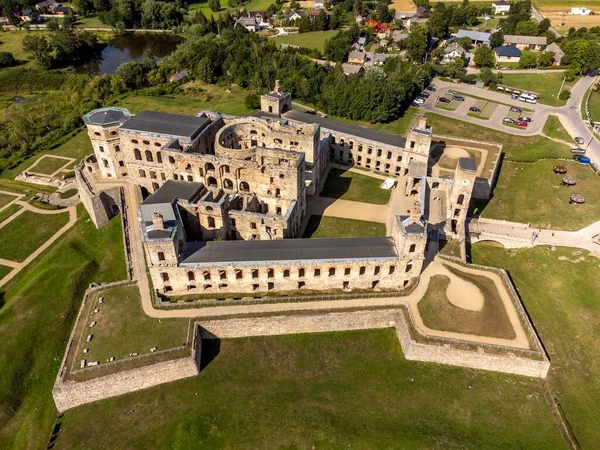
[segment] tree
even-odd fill
[[[538,27],[538,35],[541,35],[548,31],[551,25],[551,23],[550,19],[546,18],[545,18],[539,22]]]
[[[522,21],[517,23],[515,30],[515,34],[519,35],[530,36],[538,36],[538,23],[534,20],[528,20],[526,21]]]
[[[376,17],[379,22],[386,22],[384,23],[390,22],[393,18],[393,16],[389,10],[387,2],[384,0],[380,0],[378,4],[377,5],[376,13]]]
[[[42,35],[32,35],[28,34],[22,39],[23,47],[26,52],[32,54],[42,68],[47,69],[51,68],[53,61],[52,52],[52,48],[48,39]]]
[[[519,61],[518,66],[521,68],[531,68],[536,66],[537,65],[537,61],[536,54],[528,50],[523,50],[522,55]]]
[[[218,12],[222,9],[221,8],[220,0],[208,0],[208,5],[212,12]]]
[[[248,94],[245,98],[245,105],[247,109],[253,110],[260,109],[260,98],[257,94],[251,93],[252,94]]]
[[[411,27],[411,31],[408,36],[403,42],[403,45],[407,52],[407,56],[413,61],[420,63],[422,63],[425,57],[427,50],[429,40],[426,27],[420,26]]]
[[[477,67],[495,67],[495,56],[494,52],[491,47],[485,45],[481,45],[475,52],[474,57],[474,62]]]
[[[490,47],[493,48],[499,47],[499,46],[503,45],[504,41],[504,35],[501,31],[497,31],[493,33],[492,33],[490,37]]]
[[[354,0],[353,11],[353,12],[355,16],[362,15],[363,13],[363,4],[362,0]]]
[[[459,39],[458,44],[463,48],[468,51],[473,47],[473,43],[472,39],[466,36]]]
[[[487,86],[493,83],[495,84],[499,81],[497,77],[492,71],[489,67],[482,67],[479,74],[479,79]]]
[[[314,30],[317,31],[324,31],[328,30],[329,26],[329,19],[327,15],[324,10],[320,10],[314,22]]]
[[[564,89],[560,92],[559,97],[559,99],[562,100],[567,100],[571,97],[571,93],[569,89]]]
[[[539,56],[538,63],[539,66],[550,66],[552,65],[554,61],[555,55],[554,53],[549,51],[545,51]]]
[[[48,31],[57,31],[60,29],[60,25],[57,19],[53,18],[51,19],[49,19],[46,24],[46,27]]]
[[[212,60],[206,56],[200,60],[198,64],[195,72],[197,77],[202,81],[209,83],[213,83],[217,80],[214,64]]]
[[[436,8],[430,18],[427,22],[427,27],[432,37],[442,38],[448,34],[448,17],[447,19],[445,8]]]

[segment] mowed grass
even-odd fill
[[[0,281],[14,269],[11,267],[0,265]]]
[[[16,199],[18,197],[8,194],[0,193],[0,208],[1,208],[5,206]]]
[[[275,38],[278,44],[287,44],[294,45],[306,48],[319,50],[320,52],[324,52],[325,41],[333,37],[339,31],[333,30],[327,31],[320,31],[288,35]]]
[[[189,4],[189,11],[201,11],[204,15],[204,16],[208,18],[213,17],[218,17],[220,13],[228,9],[228,4],[227,0],[220,0],[220,4],[221,8],[220,11],[216,12],[211,10],[208,3],[208,0],[200,1]]]
[[[594,91],[590,91],[589,104],[590,112],[592,120],[600,122],[600,93]],[[587,119],[584,112],[581,116],[585,119],[583,120]],[[585,111],[585,109],[582,110]]]
[[[28,64],[34,64],[33,60],[31,60],[29,55],[25,51],[23,47],[23,38],[29,34],[39,35],[42,34],[46,34],[46,32],[34,31],[29,32],[23,31],[8,31],[0,33],[0,51],[12,53],[15,58],[20,61],[25,62]]]
[[[39,158],[29,170],[35,172],[50,175],[60,169],[61,167],[66,165],[70,161],[63,159],[59,158],[55,158],[51,156],[43,156]]]
[[[558,99],[559,92],[564,76],[562,73],[555,73],[549,72],[547,73],[523,74],[516,74],[504,73],[502,79],[502,84],[515,88],[539,93],[538,102],[552,106],[563,106],[567,101]],[[563,89],[569,89],[575,84],[575,80],[571,82],[565,82]]]
[[[266,11],[271,4],[273,4],[273,0],[251,0],[243,6],[245,9],[250,12],[255,11]]]
[[[137,286],[121,286],[99,292],[94,299],[94,306],[83,325],[86,329],[83,335],[84,340],[89,333],[94,335],[93,340],[87,344],[85,341],[80,344],[81,351],[85,346],[90,351],[86,354],[80,353],[77,359],[105,362],[111,357],[118,359],[126,358],[132,353],[144,354],[151,353],[150,349],[156,347],[159,351],[180,346],[186,343],[188,327],[188,319],[165,319],[161,320],[148,317],[141,308],[141,300]],[[98,324],[92,328],[87,328],[93,320]],[[98,303],[98,297],[103,297],[103,303]],[[93,313],[96,307],[101,310],[97,313]]]
[[[386,236],[386,226],[382,223],[341,218],[311,215],[302,238],[331,238],[354,237]]]
[[[62,419],[56,447],[74,449],[129,448],[146,448],[151,441],[153,448],[228,448],[247,449],[270,448],[389,448],[426,449],[490,448],[515,449],[529,448],[544,449],[561,448],[562,443],[536,379],[409,361],[404,359],[395,331],[386,329],[221,340],[218,354],[199,376],[68,410]],[[215,345],[205,340],[204,351],[215,353]]]
[[[341,122],[350,124],[356,126],[372,129],[390,134],[392,134],[404,136],[409,128],[417,121],[415,114],[420,111],[416,108],[409,108],[404,111],[403,116],[389,123],[377,123],[373,124],[366,122],[360,121],[329,115],[328,118]]]
[[[464,273],[459,270],[446,266],[455,275],[475,285],[481,292],[485,300],[481,311],[471,311],[452,305],[445,294],[450,283],[450,279],[444,275],[435,275],[431,280],[425,295],[417,304],[418,310],[424,324],[431,329],[506,339],[514,339],[516,335],[501,298],[493,281],[487,277]]]
[[[440,115],[432,113],[427,113],[428,122],[433,128],[433,134],[439,134],[460,137],[470,137],[474,139],[502,144],[505,156],[505,160],[513,161],[528,162],[536,161],[543,158],[561,158],[570,159],[572,156],[569,150],[569,146],[556,142],[542,136],[523,137],[505,133],[471,123],[444,117]]]
[[[543,130],[543,134],[549,137],[560,140],[570,143],[573,140],[566,130],[562,125],[558,117],[551,114],[544,125]]]
[[[493,197],[483,211],[482,217],[529,223],[534,227],[544,228],[549,227],[559,230],[578,230],[600,219],[600,177],[588,166],[581,165],[573,161],[544,160],[531,164],[504,162]],[[563,187],[561,181],[564,175],[554,174],[552,167],[558,164],[567,166],[569,175],[576,177],[577,185],[572,187]],[[582,193],[586,198],[586,204],[568,204],[572,193]]]
[[[17,212],[22,209],[22,206],[21,206],[17,204],[13,204],[0,212],[0,223],[4,222],[6,220],[12,216]]]
[[[99,18],[95,17],[80,17],[77,19],[76,26],[78,28],[95,28],[106,29],[111,30],[111,26],[103,23]]]
[[[2,349],[0,353],[0,449],[45,448],[56,414],[51,392],[70,332],[84,293],[90,282],[107,282],[125,279],[126,275],[120,217],[116,217],[104,228],[97,230],[81,205],[78,210],[79,220],[69,231],[0,290],[0,338]]]
[[[319,196],[324,197],[383,205],[388,203],[391,195],[391,191],[381,188],[383,180],[365,175],[359,173],[332,168],[329,173],[322,190]]]
[[[600,341],[597,334],[600,329],[600,302],[597,294],[600,289],[600,278],[598,274],[598,259],[584,250],[581,256],[573,255],[576,249],[558,248],[554,251],[542,246],[532,249],[508,250],[484,244],[475,244],[472,249],[472,258],[475,263],[505,268],[510,274],[530,315],[550,357],[552,366],[549,373],[548,382],[567,417],[583,450],[597,448],[600,437],[600,429],[597,425],[600,421],[600,361],[597,356],[600,352]],[[559,257],[568,258],[561,261]]]
[[[68,213],[42,215],[30,211],[26,211],[0,229],[0,258],[7,259],[13,261],[20,262],[24,260],[68,222],[69,218]]]

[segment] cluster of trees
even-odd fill
[[[442,38],[448,35],[450,27],[472,26],[476,24],[478,20],[477,17],[483,15],[491,13],[491,7],[487,5],[480,6],[469,2],[469,0],[463,0],[463,2],[449,5],[440,2],[436,5],[428,22],[427,26],[431,36],[435,37]],[[429,7],[429,3],[425,2],[422,6]]]
[[[343,19],[338,10],[334,9],[331,14],[328,15],[324,10],[319,11],[319,13],[314,19],[310,16],[306,16],[297,21],[296,24],[298,27],[298,32],[301,33],[317,31],[324,31],[339,28]]]
[[[359,35],[359,30],[357,25],[354,25],[351,29],[340,31],[334,36],[325,42],[324,51],[325,56],[329,61],[342,62],[346,60],[349,53],[350,48]]]
[[[531,0],[512,1],[508,16],[500,21],[499,25],[500,29],[503,34],[516,35],[538,36],[547,35],[550,39],[555,36],[551,33],[547,33],[551,25],[550,20],[546,18],[539,22],[531,18],[530,12],[532,5]]]

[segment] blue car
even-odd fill
[[[436,91],[436,88],[434,86],[430,85],[428,85],[425,89],[429,91],[434,92]]]
[[[578,162],[581,164],[590,164],[591,162],[590,158],[583,156],[581,157],[580,157]]]

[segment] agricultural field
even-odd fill
[[[534,4],[543,17],[550,19],[554,28],[559,32],[564,33],[570,28],[592,27],[600,25],[600,17],[596,14],[600,14],[600,1],[596,0],[586,0],[575,3],[571,1],[561,0],[534,0]],[[587,16],[569,14],[572,7],[585,7],[594,11],[596,15]]]
[[[278,44],[287,44],[294,45],[306,48],[319,50],[320,52],[324,52],[325,41],[335,35],[339,31],[333,30],[321,31],[304,33],[288,35],[275,38]]]
[[[324,216],[311,215],[302,238],[331,238],[354,237],[386,236],[386,225],[382,223]]]

